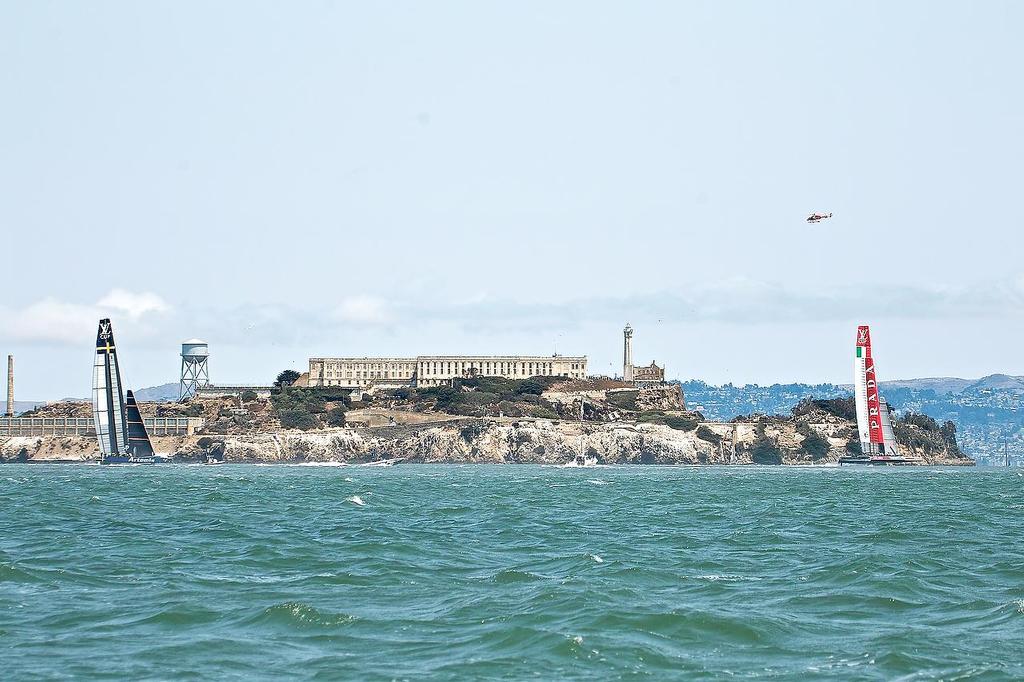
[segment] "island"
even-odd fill
[[[407,387],[369,391],[296,386],[280,381],[267,396],[251,391],[216,397],[197,397],[183,403],[140,403],[144,418],[190,417],[197,427],[179,435],[153,434],[154,447],[180,463],[213,460],[259,463],[330,462],[357,463],[392,460],[410,463],[514,463],[565,464],[579,459],[604,464],[715,465],[827,465],[860,451],[853,398],[804,399],[785,415],[748,415],[725,422],[707,421],[701,413],[687,410],[678,384],[638,387],[617,380],[535,377],[519,380],[495,377],[458,378],[450,385],[417,388]],[[974,465],[974,461],[959,450],[954,423],[939,424],[926,414],[906,413],[895,421],[896,438],[904,454],[925,465]],[[95,461],[99,455],[95,439],[86,434],[52,434],[0,436],[0,460],[7,462]],[[91,418],[89,403],[65,401],[42,406],[21,416],[59,420]]]

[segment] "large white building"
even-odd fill
[[[586,377],[587,356],[418,356],[414,358],[356,357],[322,357],[309,359],[308,386],[332,386],[358,388],[376,385],[419,386],[437,386],[451,383],[452,379],[486,376],[520,379],[536,376],[559,376],[575,379]]]

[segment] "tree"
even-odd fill
[[[830,443],[815,431],[811,430],[805,437],[801,444],[801,449],[810,456],[812,460],[818,460],[826,456],[830,449]]]
[[[301,376],[299,372],[292,370],[284,370],[276,377],[275,386],[282,387],[291,386]]]
[[[258,397],[255,391],[249,390],[245,390],[240,394],[240,399],[243,403],[255,401]]]
[[[461,390],[447,386],[439,386],[428,389],[422,393],[432,395],[435,399],[436,409],[443,411],[450,411],[465,400],[463,392]]]
[[[326,423],[330,426],[338,427],[346,425],[346,411],[344,407],[340,406],[336,406],[327,411],[326,416]]]
[[[769,438],[765,437],[760,439],[755,442],[751,450],[751,458],[754,463],[759,464],[763,464],[778,465],[782,463],[781,451]]]
[[[963,454],[959,447],[956,436],[957,430],[955,423],[947,420],[940,428],[940,431],[943,439],[951,451],[959,456],[963,456]]]
[[[904,424],[917,426],[926,431],[936,432],[940,430],[939,426],[935,419],[927,415],[919,413],[909,412],[897,421]]]
[[[713,431],[708,426],[700,425],[697,429],[696,434],[697,438],[716,445],[720,444],[722,441],[722,437]]]
[[[285,409],[279,411],[278,416],[282,426],[287,429],[297,429],[305,431],[317,428],[319,424],[318,418],[306,411],[299,409]]]
[[[532,377],[521,381],[515,391],[520,394],[531,394],[539,396],[545,391],[545,384],[538,379]]]
[[[856,410],[854,398],[816,399],[812,397],[803,399],[795,406],[791,410],[793,416],[802,416],[821,410],[843,419],[852,420],[856,419]]]
[[[699,421],[693,417],[682,415],[666,415],[663,420],[663,423],[673,429],[686,431],[690,431],[698,427]]]
[[[759,423],[756,430],[757,437],[751,448],[751,458],[754,463],[759,464],[765,464],[778,465],[782,463],[782,452],[774,441],[767,436],[764,423]]]

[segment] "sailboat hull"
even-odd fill
[[[156,455],[145,457],[136,457],[125,455],[112,455],[101,458],[101,464],[107,465],[114,464],[138,464],[145,465],[167,463],[171,461],[166,457]]]
[[[920,459],[897,456],[888,456],[876,455],[878,456],[848,457],[842,457],[838,460],[840,465],[857,465],[880,466],[904,466],[917,465],[922,463]]]

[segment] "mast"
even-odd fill
[[[94,363],[93,392],[93,413],[95,429],[101,452],[104,456],[122,454],[127,451],[128,441],[127,423],[119,369],[113,335],[111,321],[105,318],[100,320],[97,333]]]
[[[881,407],[874,361],[872,355],[869,325],[860,325],[857,332],[856,351],[854,364],[855,398],[859,437],[863,453],[875,455],[884,449],[885,440],[882,427]]]

